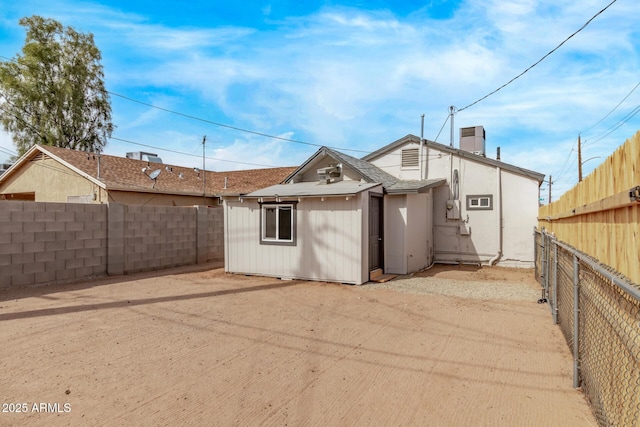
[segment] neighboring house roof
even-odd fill
[[[356,158],[326,147],[321,147],[317,152],[308,159],[289,176],[285,181],[286,185],[299,185],[304,183],[295,183],[295,177],[304,173],[317,158],[326,155],[347,166],[356,172],[364,182],[382,184],[385,190],[391,194],[400,194],[424,192],[429,189],[445,183],[446,179],[416,180],[402,180],[397,178],[365,160]],[[338,184],[334,183],[329,185],[324,185],[325,187]],[[328,190],[313,190],[316,191],[330,191]]]
[[[382,185],[379,183],[365,183],[358,181],[341,181],[329,184],[324,184],[317,182],[303,182],[292,184],[283,184],[275,185],[252,192],[245,196],[258,198],[263,197],[300,197],[309,196],[313,197],[322,196],[347,196],[354,195],[371,188]]]
[[[543,182],[545,175],[540,173],[496,160],[445,145],[440,144],[429,140],[424,140],[426,146],[459,156],[464,158],[495,167],[499,167],[502,169],[537,180],[540,184]],[[384,154],[408,143],[420,144],[420,138],[410,134],[402,138],[375,151],[363,157],[362,161],[370,161]]]
[[[205,178],[207,195],[238,195],[248,193],[264,187],[282,182],[296,167],[285,167],[219,172],[206,171],[204,175],[199,169],[156,163],[102,154],[98,158],[97,154],[56,147],[35,145],[0,177],[0,183],[10,178],[11,174],[25,163],[48,156],[106,190],[159,193],[185,195],[203,195],[203,178]],[[159,174],[155,180],[148,175],[158,170]]]

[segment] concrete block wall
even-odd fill
[[[118,275],[219,260],[223,260],[223,208],[145,206],[114,204],[105,205],[0,201],[0,288],[81,278],[96,275]]]
[[[220,208],[207,208],[207,216],[208,214],[207,224],[207,262],[224,262],[224,209]]]
[[[196,219],[197,207],[142,206],[138,205],[124,205],[124,272],[131,273],[173,267],[183,265],[193,264],[197,263],[196,254]]]
[[[2,201],[0,205],[0,287],[7,287],[74,279],[106,273],[107,257],[107,205],[23,202],[19,201]]]

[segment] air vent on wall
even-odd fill
[[[419,167],[419,152],[418,148],[413,148],[411,149],[406,149],[402,150],[402,156],[401,167]]]

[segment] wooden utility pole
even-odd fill
[[[552,200],[552,177],[550,174],[549,181],[549,185],[548,189],[549,191],[548,200],[548,204],[551,204]]]
[[[581,139],[579,134],[578,139],[578,145],[577,143],[578,149],[578,168],[579,182],[583,181],[582,180],[582,164],[581,145]]]
[[[205,135],[202,142],[203,148],[203,165],[202,169],[203,177],[203,201],[204,205],[207,205],[206,198],[206,180],[205,159],[205,149],[206,135]]]

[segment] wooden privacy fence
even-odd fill
[[[621,146],[587,177],[553,203],[540,207],[538,216],[539,226],[554,234],[556,238],[597,259],[602,263],[610,266],[636,283],[640,283],[640,152],[640,131]]]

